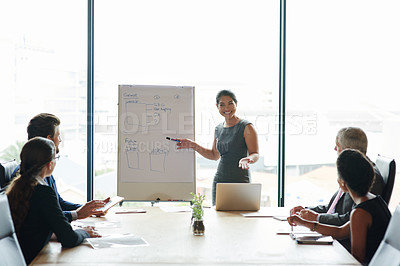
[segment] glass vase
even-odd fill
[[[204,235],[205,228],[204,224],[203,219],[201,219],[193,218],[192,227],[192,229],[193,235],[200,236]]]

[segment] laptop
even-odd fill
[[[216,211],[257,211],[260,209],[261,189],[261,184],[257,183],[217,183],[216,188]]]

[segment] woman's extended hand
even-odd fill
[[[254,163],[254,160],[248,157],[244,157],[246,158],[242,158],[239,162],[238,168],[239,167],[243,169],[249,169],[250,165],[250,164]]]
[[[190,148],[195,149],[196,145],[196,144],[193,140],[184,138],[178,138],[176,139],[180,142],[177,142],[177,149],[185,149]]]
[[[178,150],[183,149],[192,149],[197,152],[204,157],[211,160],[217,160],[221,157],[216,147],[216,141],[215,137],[214,140],[213,145],[211,149],[203,147],[194,141],[190,139],[184,138],[177,138],[175,139],[177,147]]]

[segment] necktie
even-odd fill
[[[334,213],[337,203],[342,195],[343,193],[343,192],[340,188],[332,204],[328,210],[327,213],[330,214]]]

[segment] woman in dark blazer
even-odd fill
[[[20,156],[21,162],[20,171],[20,175],[13,180],[6,193],[8,197],[12,216],[19,242],[27,264],[31,262],[40,251],[48,242],[54,233],[63,247],[73,247],[79,245],[86,237],[99,237],[92,226],[77,230],[73,230],[67,219],[64,215],[58,202],[57,197],[53,189],[46,184],[44,178],[52,173],[56,164],[56,151],[54,143],[50,140],[40,137],[36,137],[29,140],[23,147]]]

